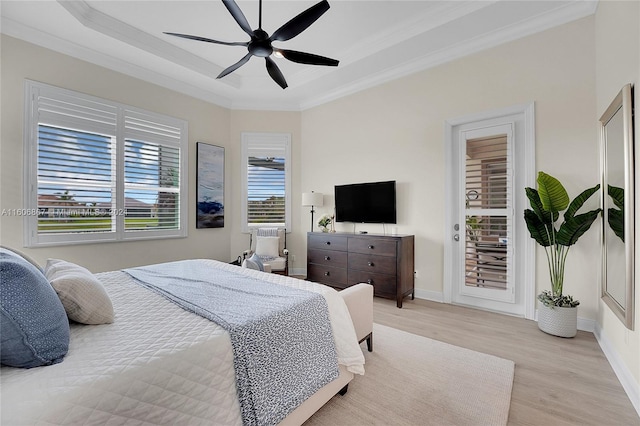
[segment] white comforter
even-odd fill
[[[68,424],[222,424],[226,425],[241,424],[240,409],[236,394],[233,353],[229,336],[220,326],[189,312],[132,282],[127,274],[120,272],[98,274],[113,301],[116,317],[114,324],[94,326],[74,324],[71,328],[71,340],[69,352],[61,364],[26,370],[2,366],[0,377],[0,420],[3,425]],[[357,374],[362,374],[364,361],[346,305],[335,290],[318,284],[273,274],[264,274],[215,261],[203,261],[213,267],[259,276],[267,281],[321,293],[327,301],[340,364]]]

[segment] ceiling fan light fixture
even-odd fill
[[[250,42],[230,42],[220,41],[198,36],[169,32],[165,32],[165,34],[182,38],[210,43],[235,46],[245,46],[249,51],[243,58],[220,73],[216,78],[221,78],[231,73],[243,65],[253,56],[264,58],[267,70],[272,79],[284,90],[287,86],[286,81],[279,68],[271,58],[272,55],[278,58],[283,58],[293,62],[310,65],[338,66],[339,61],[321,56],[297,51],[278,49],[272,46],[272,41],[287,41],[304,31],[330,8],[328,1],[323,0],[302,12],[279,28],[270,37],[262,28],[262,0],[259,0],[259,24],[257,29],[252,30],[247,20],[235,0],[221,0],[239,26],[250,36]]]

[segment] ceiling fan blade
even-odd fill
[[[327,0],[323,0],[304,11],[283,25],[272,34],[270,40],[285,41],[290,39],[296,36],[305,30],[330,8],[329,4]]]
[[[230,66],[221,72],[217,77],[217,79],[219,79],[229,74],[248,62],[252,55],[253,54],[249,53],[246,55],[240,60],[236,63]]]
[[[236,46],[248,46],[248,42],[227,42],[215,40],[198,36],[184,34],[168,32],[164,32],[164,34],[193,40],[206,42],[225,45]]]
[[[234,0],[222,0],[223,3],[235,20],[239,25],[248,35],[253,36],[253,31],[248,22],[245,16],[242,11]]]
[[[282,87],[282,89],[286,89],[288,86],[284,77],[278,66],[276,64],[269,56],[265,58],[266,63],[266,67],[269,74],[276,83]]]
[[[338,66],[339,62],[338,60],[333,59],[313,54],[291,50],[281,49],[276,50],[281,53],[283,57],[289,60],[297,63],[313,65]]]

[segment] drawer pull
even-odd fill
[[[331,242],[330,241],[326,241],[326,245],[331,245]]]
[[[324,260],[329,261],[331,259],[330,256],[326,256],[325,255]]]
[[[374,265],[374,263],[370,261],[366,264],[369,264],[367,265],[373,267]]]
[[[369,250],[370,249],[374,249],[374,246],[372,245],[368,245]]]
[[[330,274],[329,270],[328,272],[327,270],[324,274],[325,276],[329,276]]]
[[[368,279],[367,282],[367,284],[373,285],[373,281],[372,279]]]

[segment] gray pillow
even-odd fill
[[[260,269],[259,265],[255,262],[253,261],[249,258],[250,259],[245,259],[242,263],[242,268],[257,270],[259,271]]]
[[[264,265],[262,261],[259,256],[255,253],[248,259],[256,264],[257,264],[259,270],[263,272],[264,272]]]
[[[68,319],[61,301],[43,274],[33,265],[10,250],[0,248],[0,341],[0,362],[7,366],[29,368],[54,364],[61,362],[68,351],[70,334]]]

